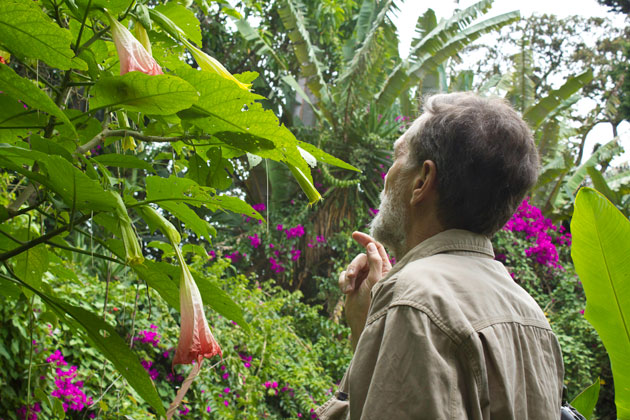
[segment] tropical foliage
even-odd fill
[[[366,227],[376,212],[394,141],[418,115],[425,94],[466,90],[502,96],[521,112],[533,130],[542,161],[541,178],[514,216],[493,240],[496,255],[545,312],[562,345],[569,398],[589,419],[628,419],[625,310],[628,306],[623,230],[630,210],[630,169],[610,164],[623,150],[618,130],[628,118],[628,31],[599,18],[519,17],[518,11],[487,18],[493,0],[481,0],[441,20],[430,8],[419,15],[409,53],[402,58],[394,18],[401,3],[393,0],[247,0],[240,2],[114,0],[10,0],[0,3],[0,367],[0,417],[14,419],[61,418],[309,418],[341,378],[351,356],[343,320],[343,302],[336,275],[359,250],[349,233]],[[602,121],[614,128],[613,140],[586,151],[586,135]],[[582,41],[581,33],[588,30],[597,36],[595,44]],[[493,42],[478,43],[485,34],[494,34]],[[624,2],[603,2],[622,11]],[[584,114],[584,97],[593,106]]]

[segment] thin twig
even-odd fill
[[[48,245],[65,250],[99,258],[120,264],[125,265],[124,261],[101,254],[98,254],[78,248],[66,246],[50,241],[44,242]]]
[[[45,235],[39,237],[30,241],[19,247],[13,249],[13,250],[0,254],[0,261],[5,261],[25,251],[42,243],[46,242],[52,238],[68,230],[71,225],[66,225],[62,227],[54,230]],[[81,223],[89,219],[91,215],[85,215],[75,221],[76,224]]]

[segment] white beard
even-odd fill
[[[391,196],[386,194],[384,189],[381,193],[380,198],[381,202],[379,206],[379,212],[370,223],[370,235],[375,239],[385,245],[394,255],[398,259],[402,258],[406,246],[408,223],[407,211],[403,203],[402,195],[400,189],[392,188]]]

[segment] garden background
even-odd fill
[[[630,166],[623,158],[630,110],[630,1],[600,0],[617,18],[533,14],[522,18],[517,10],[490,16],[492,0],[484,0],[456,8],[451,16],[439,16],[423,1],[408,54],[399,54],[400,35],[394,23],[401,3],[393,0],[247,0],[243,1],[63,0],[2,0],[0,6],[0,419],[97,418],[285,419],[315,418],[313,410],[330,396],[352,357],[336,276],[360,249],[349,237],[353,230],[364,230],[378,210],[378,197],[391,160],[392,144],[418,115],[425,94],[466,90],[505,98],[521,113],[534,132],[542,167],[540,179],[513,217],[493,240],[496,257],[542,307],[563,348],[568,395],[589,419],[630,419],[630,261]],[[613,134],[591,146],[586,137],[604,123]],[[193,330],[209,340],[201,349],[193,347]],[[211,344],[210,331],[223,353]]]

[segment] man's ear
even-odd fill
[[[435,163],[431,160],[425,160],[423,163],[419,173],[414,176],[413,183],[413,189],[410,204],[412,205],[416,205],[425,200],[430,195],[436,191],[437,183],[437,169]]]

